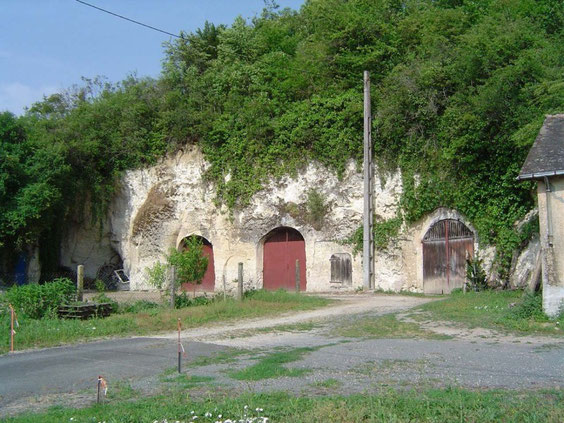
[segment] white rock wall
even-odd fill
[[[214,203],[215,193],[213,186],[204,184],[202,176],[209,165],[196,148],[168,158],[158,165],[145,169],[130,171],[124,176],[122,186],[112,205],[109,226],[114,246],[123,259],[126,270],[130,275],[132,289],[149,289],[145,269],[163,258],[169,248],[178,246],[185,237],[196,234],[203,237],[213,244],[217,292],[223,290],[224,279],[228,291],[235,288],[239,262],[243,263],[246,283],[257,288],[262,286],[262,251],[264,238],[273,228],[288,226],[300,231],[305,241],[308,291],[325,291],[333,289],[353,289],[362,285],[361,255],[352,255],[352,247],[341,243],[362,224],[363,199],[362,194],[363,179],[355,164],[351,162],[342,180],[320,165],[311,162],[296,178],[286,177],[269,183],[262,191],[255,195],[248,206],[230,213],[225,207],[218,208]],[[396,213],[397,201],[401,192],[401,179],[399,172],[388,177],[384,184],[377,183],[375,189],[376,213],[383,218],[393,217]],[[303,207],[312,188],[323,194],[328,210],[323,224],[316,230],[300,216],[293,213],[288,205]],[[353,267],[352,285],[330,284],[330,256],[336,253],[351,253]],[[399,262],[380,278],[396,280],[403,266]]]
[[[288,176],[269,182],[265,188],[254,196],[248,206],[230,213],[225,206],[219,207],[214,204],[215,192],[213,185],[205,183],[202,177],[209,165],[199,150],[192,149],[167,158],[153,167],[130,171],[125,174],[119,191],[113,201],[107,222],[99,238],[99,229],[81,225],[69,232],[62,251],[65,265],[86,264],[86,275],[94,277],[98,268],[112,257],[114,251],[118,253],[131,280],[131,289],[152,289],[147,283],[146,268],[163,259],[169,248],[177,248],[185,237],[195,234],[204,237],[213,245],[216,282],[215,289],[221,292],[225,283],[226,291],[235,290],[239,262],[244,263],[245,286],[260,288],[262,284],[263,244],[265,236],[272,230],[281,226],[291,227],[299,231],[305,240],[307,285],[307,291],[352,290],[362,286],[362,254],[353,255],[352,246],[342,244],[362,223],[363,203],[363,178],[355,163],[351,162],[341,181],[336,175],[319,164],[311,163],[294,178]],[[475,232],[470,223],[454,210],[439,209],[414,224],[403,227],[398,237],[384,250],[375,252],[375,284],[377,289],[396,291],[404,290],[423,292],[423,261],[421,240],[432,224],[441,219],[459,219]],[[398,171],[383,178],[377,178],[374,189],[375,213],[380,220],[395,218],[402,189],[401,175]],[[294,210],[304,207],[310,189],[315,189],[323,195],[328,208],[323,224],[316,229]],[[330,283],[331,271],[329,260],[334,253],[349,253],[352,259],[352,283],[348,285]],[[494,252],[487,249],[480,249],[487,266]],[[478,238],[474,250],[478,250]]]

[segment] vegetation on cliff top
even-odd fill
[[[201,29],[166,45],[162,75],[156,80],[131,77],[114,86],[95,79],[65,93],[56,94],[32,106],[21,119],[4,112],[0,117],[0,246],[7,252],[33,244],[56,244],[61,220],[83,215],[75,206],[77,198],[89,198],[95,208],[94,216],[101,216],[122,171],[156,162],[161,156],[190,144],[198,144],[211,164],[207,177],[217,185],[218,200],[232,207],[243,206],[268,178],[294,172],[308,160],[316,160],[342,174],[348,160],[362,157],[362,70],[371,71],[374,118],[373,131],[375,154],[382,169],[402,168],[404,188],[400,218],[412,222],[441,205],[456,208],[472,221],[484,241],[499,245],[501,263],[510,259],[510,251],[521,241],[512,224],[532,207],[531,185],[514,180],[546,113],[564,112],[564,6],[560,0],[439,0],[308,0],[300,11],[280,10],[270,3],[262,15],[249,22],[239,17],[229,26],[217,26],[207,23]],[[57,261],[44,249],[42,262]]]

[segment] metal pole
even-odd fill
[[[297,293],[300,292],[300,267],[299,260],[296,260],[295,267],[295,289]]]
[[[370,85],[370,76],[368,71],[364,71],[364,205],[363,228],[363,286],[368,289],[373,288],[372,273],[373,264],[372,263],[373,258],[372,225],[373,218],[372,215],[372,161],[371,152],[372,148],[371,143],[371,108]]]

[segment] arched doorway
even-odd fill
[[[291,291],[295,291],[295,272],[296,260],[299,260],[300,270],[300,291],[305,291],[307,286],[306,275],[306,266],[305,243],[304,239],[298,231],[292,228],[286,227],[281,227],[273,230],[267,234],[264,241],[263,256],[263,287],[267,290],[276,290],[281,288]]]
[[[449,293],[454,289],[463,287],[465,280],[467,255],[473,257],[474,245],[474,235],[470,229],[458,220],[450,219],[444,219],[433,224],[426,233],[423,239],[423,285],[424,293],[437,294]]]
[[[208,259],[208,265],[201,284],[196,286],[196,290],[207,291],[214,291],[215,285],[215,272],[213,248],[212,244],[206,239],[200,236],[194,235],[190,237],[194,237],[201,241],[203,248],[203,253]],[[194,285],[187,283],[182,284],[182,289],[187,291],[191,291],[194,289]],[[187,248],[183,238],[181,245],[182,250],[185,250]]]

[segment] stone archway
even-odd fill
[[[449,293],[456,288],[462,288],[465,282],[466,270],[466,256],[472,257],[474,252],[474,234],[464,223],[456,219],[443,219],[434,223],[428,230],[422,240],[423,248],[423,289],[425,294],[444,294]]]
[[[295,229],[288,227],[280,227],[272,230],[264,237],[263,246],[263,289],[270,290],[285,289],[289,291],[295,291],[295,270],[296,262],[298,259],[300,266],[300,291],[305,291],[307,287],[306,274],[306,264],[305,241],[302,235]]]
[[[184,238],[181,243],[179,248],[186,249],[185,245],[184,240],[189,238],[194,237],[201,241],[203,248],[203,253],[208,259],[208,264],[207,269],[201,284],[196,286],[196,290],[207,291],[215,291],[215,268],[213,248],[212,244],[205,238],[197,235],[191,235],[191,236]],[[191,291],[194,289],[194,285],[187,283],[182,284],[182,289],[187,291]]]

